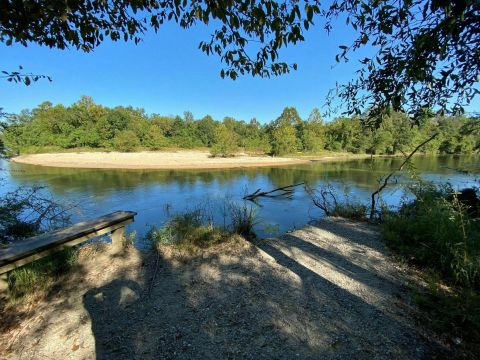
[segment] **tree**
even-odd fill
[[[236,139],[235,133],[224,124],[217,125],[215,132],[215,143],[210,151],[213,156],[219,156],[226,157],[233,156],[237,150]]]
[[[129,152],[134,150],[140,145],[140,141],[137,136],[133,131],[129,130],[125,130],[118,132],[115,136],[113,144],[115,149],[124,152]]]
[[[254,117],[246,126],[244,136],[242,137],[243,145],[246,151],[254,152],[267,153],[271,153],[271,147],[268,136],[265,129]]]
[[[342,16],[358,34],[353,44],[340,46],[341,52],[337,57],[337,61],[348,60],[352,52],[364,47],[373,47],[374,55],[360,60],[362,65],[357,78],[339,88],[339,96],[346,104],[348,114],[359,114],[365,109],[370,109],[369,117],[365,119],[378,125],[382,121],[383,115],[392,109],[396,111],[407,111],[416,121],[425,108],[454,113],[463,112],[463,108],[480,92],[477,86],[480,67],[480,4],[477,0],[454,1],[423,0],[397,1],[380,1],[335,0],[324,14],[327,20],[326,29],[331,30],[335,17]]]
[[[323,150],[325,145],[325,138],[323,121],[320,112],[317,108],[314,108],[309,116],[308,121],[302,123],[302,127],[301,136],[302,146],[303,150],[313,152],[317,152]]]
[[[167,21],[173,21],[183,28],[188,28],[198,23],[208,24],[213,32],[209,40],[200,43],[199,48],[208,55],[215,54],[224,62],[225,68],[220,71],[221,76],[236,79],[239,75],[248,74],[265,77],[284,74],[298,67],[279,60],[279,50],[289,45],[304,41],[304,33],[315,23],[322,23],[328,33],[338,24],[338,16],[358,35],[352,44],[340,46],[337,61],[348,60],[356,50],[367,47],[373,51],[373,56],[361,59],[358,77],[340,87],[338,94],[348,114],[359,114],[369,109],[368,123],[379,124],[389,110],[406,111],[416,120],[426,107],[454,113],[463,111],[464,106],[479,94],[478,79],[480,68],[480,4],[477,0],[451,1],[427,0],[411,0],[399,2],[392,0],[335,0],[325,6],[314,0],[295,1],[253,0],[227,1],[165,1],[143,0],[95,1],[72,0],[67,2],[48,0],[40,2],[33,0],[10,0],[2,2],[0,14],[0,41],[9,46],[15,42],[26,45],[33,43],[61,49],[72,47],[88,52],[101,44],[105,39],[140,42],[144,32],[150,29],[157,30]]]
[[[148,148],[154,150],[158,150],[165,147],[169,145],[168,141],[163,134],[161,130],[158,126],[154,125],[150,125],[150,126],[147,132],[143,141],[143,145]]]
[[[285,107],[279,117],[270,124],[268,125],[267,130],[271,137],[272,151],[274,155],[281,155],[298,151],[296,150],[301,150],[301,134],[302,120],[294,107]]]
[[[204,146],[210,147],[214,144],[215,140],[215,133],[217,124],[211,116],[207,115],[197,122],[196,127],[198,137],[202,142]]]
[[[296,127],[301,125],[302,124],[302,120],[297,111],[295,107],[285,107],[282,112],[280,116],[274,121],[272,125],[274,128],[278,127],[287,126],[291,126]]]
[[[272,151],[274,155],[283,155],[292,153],[296,152],[297,148],[297,141],[295,128],[292,126],[281,126],[276,128],[272,132]]]

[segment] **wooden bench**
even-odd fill
[[[112,245],[116,248],[122,248],[125,235],[125,226],[134,221],[135,212],[127,211],[117,211],[92,220],[78,223],[71,226],[14,243],[5,248],[0,248],[0,290],[4,289],[8,287],[7,278],[7,273],[15,268],[60,251],[66,248],[71,247],[95,237],[109,233],[112,240]]]

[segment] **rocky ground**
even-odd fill
[[[54,283],[46,295],[34,297],[3,310],[0,342],[1,356],[10,359],[293,359],[414,359],[447,357],[448,353],[415,325],[415,308],[410,303],[405,277],[387,256],[374,227],[339,219],[326,219],[276,239],[259,240],[256,245],[240,239],[192,254],[164,248],[159,252],[141,252],[131,247],[118,254],[108,249],[84,249],[77,268]]]

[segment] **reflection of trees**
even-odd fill
[[[142,186],[176,185],[185,190],[192,186],[200,186],[215,183],[222,187],[232,183],[236,180],[243,179],[250,183],[255,183],[265,178],[274,187],[279,187],[301,182],[306,182],[314,186],[326,182],[351,184],[360,187],[373,189],[377,184],[378,179],[383,176],[401,163],[402,157],[397,158],[381,158],[331,162],[319,162],[306,165],[296,165],[283,167],[204,170],[112,170],[53,168],[10,163],[11,170],[10,175],[16,182],[26,184],[44,184],[50,187],[55,193],[60,194],[76,189],[94,194],[102,194],[109,190],[119,190]],[[444,157],[418,156],[413,159],[413,163],[418,172],[426,171],[438,173],[447,173],[466,164],[478,161],[478,157],[470,156],[448,156]]]

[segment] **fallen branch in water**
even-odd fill
[[[393,171],[385,177],[382,184],[376,191],[372,193],[371,198],[371,202],[370,219],[374,218],[376,203],[376,197],[378,197],[380,193],[388,184],[389,179],[393,176],[396,172],[401,171],[408,162],[413,155],[422,147],[439,135],[436,133],[417,146],[405,159],[399,167],[399,168]]]
[[[304,184],[303,182],[301,183],[295,184],[277,188],[273,190],[264,192],[261,192],[261,189],[257,189],[254,193],[247,195],[243,196],[243,200],[255,201],[256,198],[261,197],[282,197],[291,198],[293,194],[295,186],[296,187]]]
[[[318,188],[320,189],[315,189],[307,185],[305,187],[306,192],[312,200],[315,206],[319,208],[324,211],[326,216],[330,216],[335,208],[337,208],[338,204],[334,189],[330,184],[326,184],[328,185]]]

